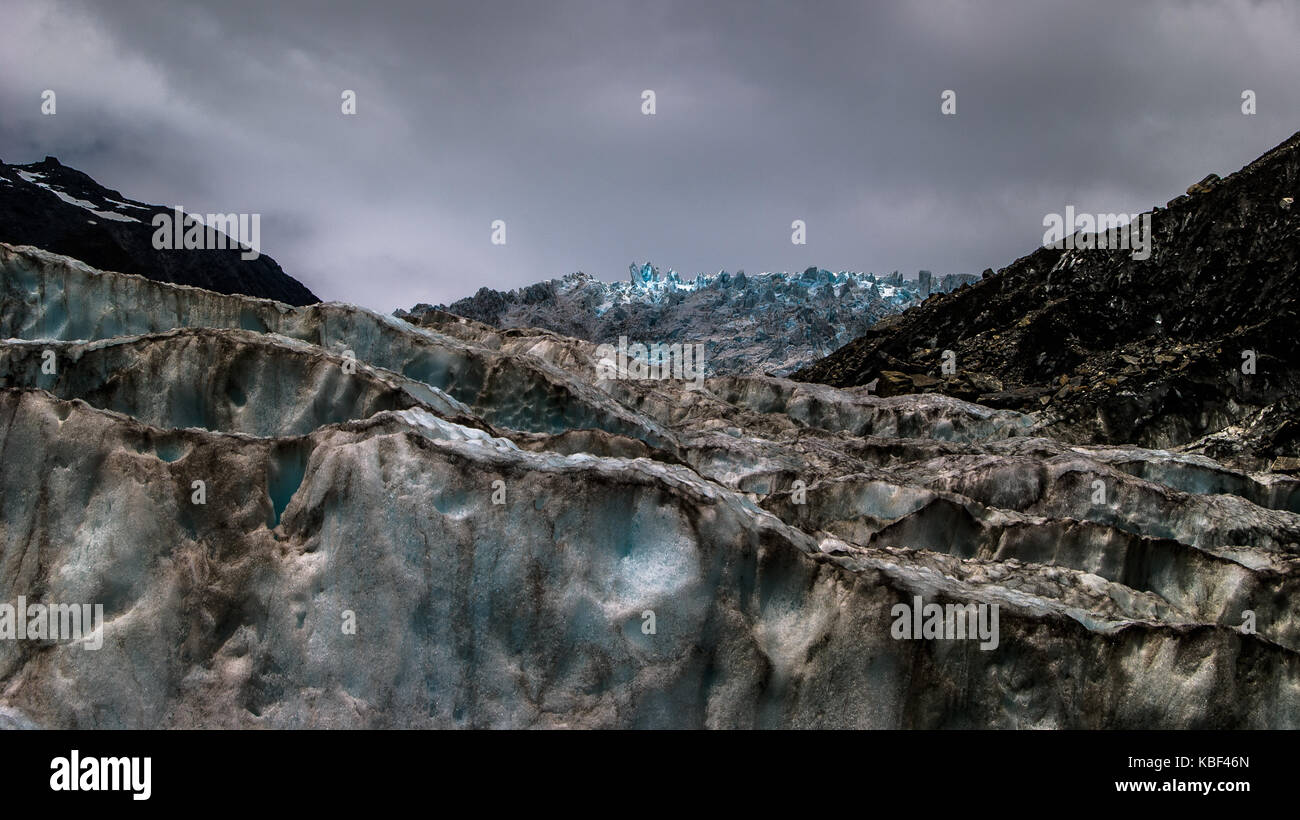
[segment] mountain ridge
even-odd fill
[[[98,268],[141,275],[156,281],[199,287],[221,293],[270,298],[296,307],[321,301],[308,288],[283,271],[271,257],[261,253],[254,259],[241,259],[241,251],[232,247],[177,250],[155,248],[153,241],[156,229],[151,222],[158,213],[174,219],[175,209],[128,199],[118,191],[106,188],[83,172],[62,164],[52,155],[39,162],[13,165],[0,162],[0,241],[13,245],[29,245],[76,258]],[[191,226],[204,215],[185,214],[184,223]]]
[[[1078,441],[1123,442],[1162,447],[1196,444],[1207,454],[1258,467],[1280,457],[1295,457],[1300,446],[1300,429],[1292,420],[1300,406],[1300,352],[1293,331],[1300,308],[1300,211],[1293,204],[1300,173],[1299,132],[1224,179],[1211,174],[1151,213],[1153,252],[1145,261],[1123,251],[1040,247],[958,293],[941,295],[879,324],[831,355],[792,374],[793,379],[846,387],[879,379],[882,395],[939,392],[996,407],[1046,413],[1056,434]],[[1242,372],[1244,353],[1257,363],[1255,373]],[[944,373],[944,351],[951,351],[955,373]],[[1236,425],[1243,429],[1230,436],[1220,434]]]

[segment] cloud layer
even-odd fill
[[[347,3],[97,3],[6,0],[7,46],[0,54],[0,158],[29,163],[50,154],[135,198],[197,211],[262,213],[263,249],[323,298],[361,303],[384,312],[418,302],[448,302],[486,286],[504,289],[580,270],[608,279],[623,278],[630,261],[648,259],[679,271],[830,269],[971,272],[1008,263],[1041,242],[1043,215],[1071,204],[1083,212],[1136,212],[1164,202],[1209,172],[1227,174],[1300,129],[1300,6],[1278,2],[909,2],[903,3],[603,2]],[[489,225],[498,218],[507,223],[507,245],[491,245]],[[57,115],[39,113],[43,89],[58,93]],[[343,89],[357,91],[357,116],[339,111]],[[792,246],[790,223],[806,221],[808,245]],[[957,92],[957,115],[940,114],[940,93]],[[1256,91],[1258,114],[1241,114],[1242,89]],[[657,93],[656,115],[641,114],[643,89]]]

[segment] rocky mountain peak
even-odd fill
[[[943,393],[996,407],[1045,413],[1055,433],[1076,441],[1130,442],[1157,447],[1188,446],[1256,468],[1298,452],[1300,431],[1292,420],[1300,406],[1300,351],[1294,331],[1300,307],[1300,212],[1291,205],[1300,182],[1300,133],[1224,179],[1210,174],[1179,196],[1139,217],[1149,219],[1151,251],[1147,259],[1126,249],[1042,247],[958,293],[939,295],[874,327],[838,351],[794,374],[796,379],[849,387],[880,379],[882,394]],[[1243,435],[1219,435],[1240,426]]]
[[[256,258],[247,258],[234,246],[179,249],[154,247],[155,215],[162,214],[174,221],[174,208],[127,199],[118,191],[104,187],[87,174],[62,164],[56,157],[46,156],[43,161],[21,165],[0,164],[0,242],[33,246],[75,257],[101,268],[144,276],[157,281],[193,286],[228,294],[240,294],[271,299],[295,306],[320,301],[310,290],[284,272],[271,257],[259,252]],[[207,215],[187,213],[183,218],[187,225]]]

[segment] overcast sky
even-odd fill
[[[25,163],[51,155],[133,198],[194,211],[262,213],[262,249],[324,299],[356,302],[382,311],[469,296],[482,286],[505,289],[582,270],[606,280],[624,279],[630,262],[647,259],[678,272],[828,269],[950,273],[999,268],[1042,243],[1044,214],[1073,205],[1081,212],[1138,212],[1163,203],[1211,171],[1226,175],[1300,129],[1300,2],[991,1],[979,2],[594,2],[249,2],[1,0],[5,43],[0,50],[0,159]],[[40,115],[42,90],[57,91],[57,115]],[[340,112],[343,89],[357,92],[357,116]],[[1242,90],[1257,92],[1257,115],[1242,115]],[[790,243],[795,218],[807,223],[807,245]],[[492,245],[490,224],[505,219],[507,243]],[[943,116],[940,95],[955,90],[957,114]],[[641,114],[645,89],[656,91],[656,114]]]

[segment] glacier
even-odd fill
[[[879,395],[765,375],[716,373],[696,392],[673,380],[596,382],[596,343],[543,329],[501,328],[435,309],[408,320],[334,302],[299,307],[108,272],[35,248],[0,244],[0,601],[41,598],[104,604],[104,647],[96,651],[57,642],[0,641],[0,724],[56,728],[809,727],[832,728],[1271,728],[1300,726],[1300,622],[1295,609],[1300,534],[1300,480],[1239,470],[1196,453],[1058,439],[1051,415],[990,408],[940,394]],[[891,607],[919,596],[938,603],[998,605],[1001,637],[992,651],[966,641],[897,641],[890,636]]]
[[[703,344],[707,347],[706,371],[713,375],[761,374],[783,376],[843,346],[877,322],[924,301],[932,292],[950,291],[980,279],[974,275],[952,274],[932,281],[928,270],[918,279],[904,279],[897,271],[887,276],[811,267],[801,272],[730,273],[726,271],[684,278],[670,268],[666,273],[648,262],[631,264],[627,281],[604,282],[582,271],[503,293],[482,287],[476,295],[448,306],[420,304],[396,315],[417,324],[443,311],[497,327],[543,329],[601,344],[615,344],[621,335],[639,343]]]

